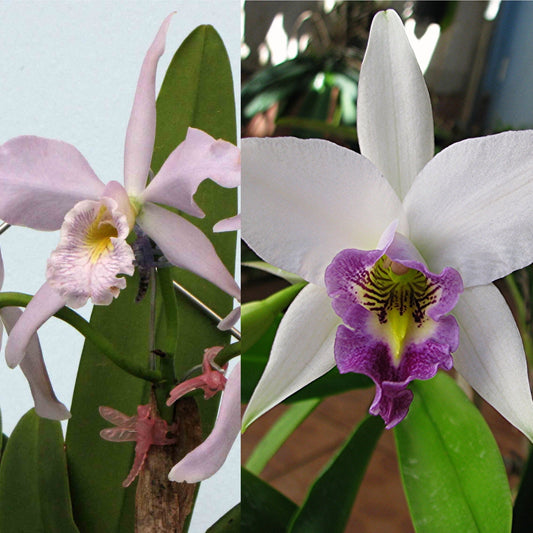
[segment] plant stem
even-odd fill
[[[69,324],[89,340],[106,356],[115,364],[127,373],[144,380],[156,383],[162,381],[162,376],[160,372],[150,370],[137,364],[119,351],[115,347],[107,338],[91,326],[91,324],[70,308],[64,307],[54,314],[55,317]],[[14,292],[7,292],[5,293],[0,293],[0,308],[7,307],[26,307],[33,297],[27,294]]]

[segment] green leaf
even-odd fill
[[[284,413],[277,420],[255,448],[249,458],[246,464],[246,468],[254,474],[259,475],[269,461],[287,439],[304,420],[311,414],[321,401],[320,399],[313,399],[295,403]]]
[[[62,432],[60,423],[38,417],[32,409],[21,418],[10,437],[0,468],[0,530],[4,533],[73,533],[78,531],[73,519],[67,473],[67,469]]]
[[[241,532],[246,533],[256,533],[260,532],[277,533],[285,533],[292,516],[297,509],[297,505],[268,484],[245,469],[243,468],[241,472],[241,499],[242,503],[241,520]]]
[[[525,470],[523,474],[519,490],[514,505],[513,514],[512,533],[530,533],[533,529],[533,513],[531,512],[533,505],[533,455],[531,446],[529,456]]]
[[[231,509],[214,524],[205,532],[208,533],[240,533],[241,529],[240,525],[241,523],[241,503]]]
[[[243,335],[242,346],[243,351],[246,351],[258,341],[274,322],[276,318],[295,298],[305,285],[305,283],[301,283],[296,285],[292,285],[260,301],[255,301],[243,304],[241,313],[241,319]]]
[[[152,168],[155,173],[172,151],[185,137],[188,127],[198,128],[215,137],[236,143],[236,122],[233,83],[230,64],[223,42],[212,26],[204,25],[195,29],[183,42],[173,58],[160,91],[157,103],[157,124],[154,156],[152,160]],[[229,333],[217,330],[212,320],[207,317],[184,296],[178,293],[178,341],[175,362],[175,374],[179,379],[192,367],[201,362],[204,348],[227,344],[229,340]],[[235,189],[225,189],[206,179],[201,185],[194,199],[207,215],[204,219],[198,219],[179,212],[179,214],[201,229],[213,244],[219,256],[230,272],[235,270],[236,232],[212,233],[214,223],[237,214],[237,193]],[[210,283],[183,269],[172,268],[173,277],[182,285],[222,317],[226,316],[232,309],[232,298]],[[204,434],[210,431],[215,420],[219,398],[207,402],[201,401],[199,405]]]
[[[448,533],[452,531],[505,533],[511,530],[511,495],[502,459],[495,441],[485,421],[477,409],[468,399],[452,378],[443,373],[428,381],[415,381],[412,385],[414,397],[408,416],[395,429],[395,434],[402,478],[414,525],[417,533]]]
[[[321,533],[326,531],[330,533],[342,533],[345,529],[356,496],[370,459],[384,428],[384,424],[380,418],[369,415],[353,432],[339,451],[332,459],[312,485],[306,499],[293,519],[290,529],[291,533]]]
[[[133,463],[135,443],[112,443],[100,438],[99,431],[110,425],[99,416],[98,406],[110,406],[130,416],[136,415],[138,405],[147,403],[149,384],[126,373],[117,367],[87,340],[83,350],[71,408],[72,416],[67,429],[67,454],[75,520],[81,531],[90,533],[95,531],[118,532],[134,531],[134,503],[136,482],[126,490],[121,485]],[[150,318],[150,306],[149,297],[135,304],[138,282],[137,274],[110,306],[94,306],[90,323],[137,362],[147,364],[150,352],[148,326]]]

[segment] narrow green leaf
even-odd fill
[[[214,524],[205,532],[208,533],[240,533],[241,529],[240,525],[241,523],[241,503],[231,509]]]
[[[320,399],[313,399],[295,403],[284,413],[277,420],[256,447],[250,456],[246,464],[246,468],[254,474],[259,475],[268,462],[301,423],[311,414],[321,401]]]
[[[98,406],[110,406],[130,416],[136,415],[137,405],[147,402],[149,387],[147,383],[124,372],[108,360],[95,346],[86,340],[82,354],[71,408],[72,416],[67,429],[67,454],[75,520],[81,531],[89,533],[96,531],[125,532],[134,531],[134,503],[136,482],[126,490],[121,485],[132,466],[134,454],[134,443],[112,443],[100,438],[99,431],[110,425],[99,416]],[[150,353],[148,328],[150,317],[150,306],[149,297],[135,305],[138,280],[137,274],[110,306],[94,306],[90,323],[134,360],[147,365]]]
[[[285,533],[292,516],[297,509],[297,505],[267,483],[243,468],[241,472],[241,499],[242,503],[241,518],[241,533],[256,533],[260,532],[277,533]]]
[[[417,533],[464,532],[502,533],[511,531],[511,495],[502,459],[495,441],[485,421],[477,409],[468,399],[452,378],[440,372],[436,377],[428,381],[415,381],[412,385],[414,399],[407,418],[395,428],[395,434],[402,478],[414,525]]]
[[[215,137],[236,143],[236,121],[233,82],[229,60],[223,43],[215,29],[207,24],[195,29],[183,42],[173,58],[162,85],[157,102],[157,128],[152,168],[155,173],[174,149],[185,137],[188,127],[198,128]],[[184,296],[177,293],[178,307],[178,339],[175,361],[175,374],[179,379],[191,368],[201,362],[204,348],[227,344],[229,340],[229,334],[216,329],[212,320],[207,317]],[[194,199],[206,214],[206,218],[198,219],[179,212],[179,214],[201,229],[213,244],[219,256],[230,272],[234,271],[235,264],[236,232],[213,233],[212,228],[215,223],[237,213],[237,190],[223,188],[206,179],[201,185]],[[223,317],[232,310],[232,298],[210,283],[183,269],[172,268],[174,279]],[[208,402],[200,401],[199,405],[204,434],[212,429],[218,406],[218,398]]]
[[[522,478],[520,486],[515,502],[513,512],[513,516],[512,533],[530,533],[533,529],[533,515],[532,511],[533,505],[533,448],[530,447],[529,457]]]
[[[312,485],[306,499],[293,519],[290,529],[291,533],[322,533],[326,531],[330,533],[342,533],[345,529],[357,493],[372,454],[384,428],[384,424],[380,418],[369,415],[353,432],[339,451],[332,459]]]
[[[38,417],[33,409],[24,415],[15,428],[9,440],[0,468],[0,530],[4,533],[73,533],[78,531],[73,519],[69,490],[63,438],[60,423]]]
[[[292,285],[262,300],[247,303],[242,306],[242,310],[241,319],[243,335],[243,343],[242,348],[244,352],[256,343],[264,334],[274,322],[276,318],[294,299],[303,288],[306,283],[301,283],[296,285]]]

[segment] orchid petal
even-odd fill
[[[372,24],[365,56],[361,68],[358,90],[357,109],[357,125],[358,137],[361,153],[375,164],[389,181],[399,197],[403,199],[417,174],[434,155],[434,135],[431,105],[428,91],[415,56],[408,41],[401,19],[393,9],[376,14]]]
[[[142,228],[158,245],[167,259],[173,264],[179,267],[184,268],[200,276],[216,285],[224,291],[240,300],[240,290],[235,281],[218,256],[215,249],[207,237],[195,226],[183,218],[165,209],[149,203],[145,205],[137,221]]]
[[[482,286],[466,289],[454,311],[460,326],[460,345],[454,356],[454,366],[478,393],[533,442],[533,403],[529,386],[526,359],[520,335],[510,310],[503,297],[495,286],[491,284]]]
[[[37,292],[30,302],[13,328],[9,336],[5,351],[6,359],[8,366],[12,368],[18,365],[24,358],[32,337],[43,323],[65,305],[65,300],[46,282]]]
[[[292,394],[318,378],[335,366],[334,345],[337,328],[341,323],[341,319],[336,316],[332,309],[330,300],[325,289],[310,284],[301,291],[289,307],[279,326],[272,348],[268,363],[251,399],[243,418],[243,429],[267,411]]]
[[[219,413],[213,430],[204,442],[188,454],[178,463],[173,467],[168,476],[171,481],[193,483],[204,480],[216,473],[222,466],[240,430],[240,361],[232,371],[223,394]]]
[[[216,140],[201,130],[189,128],[185,139],[169,156],[157,174],[142,194],[140,199],[174,207],[196,217],[203,217],[204,213],[193,200],[193,196],[201,182],[209,178],[224,187],[232,188],[240,185],[240,151],[235,145],[223,140]]]
[[[32,335],[29,341],[26,351],[26,355],[20,365],[21,368],[30,386],[31,392],[34,400],[36,413],[42,417],[54,420],[62,420],[70,418],[71,416],[68,410],[57,398],[53,390],[45,365],[39,341],[37,335]],[[0,310],[0,317],[5,326],[9,335],[22,313],[20,309],[13,307],[6,307]]]
[[[239,214],[232,217],[221,220],[213,226],[213,232],[220,232],[235,231],[241,229],[241,215]]]
[[[400,219],[399,231],[405,234],[407,230],[400,202],[390,185],[370,162],[359,154],[323,140],[303,140],[292,138],[244,139],[242,143],[243,169],[243,237],[253,250],[267,262],[290,272],[298,274],[308,281],[324,287],[323,275],[325,269],[339,251],[346,248],[375,249],[381,235],[394,219]]]
[[[149,173],[155,137],[156,119],[155,88],[157,62],[164,52],[166,36],[170,21],[174,13],[171,13],[163,22],[157,34],[144,59],[139,77],[135,96],[126,134],[124,164],[124,179],[125,187],[129,194],[136,195],[143,190]]]
[[[78,201],[99,198],[104,189],[104,185],[96,176],[86,160],[76,148],[64,142],[32,136],[25,136],[12,139],[0,147],[0,219],[14,225],[19,225],[41,230],[56,230],[60,228],[65,215]]]
[[[533,131],[504,132],[496,135],[462,141],[443,150],[425,167],[417,178],[404,202],[409,219],[411,238],[433,271],[437,271],[446,266],[452,266],[460,272],[465,286],[483,285],[504,276],[533,262],[533,227],[529,217],[523,214],[531,212],[531,198],[533,194],[533,159],[530,154],[533,143]]]

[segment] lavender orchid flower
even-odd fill
[[[240,431],[240,361],[232,371],[225,386],[217,419],[214,428],[205,441],[187,455],[173,467],[168,476],[171,481],[179,482],[196,483],[202,481],[215,474],[222,466],[232,446]]]
[[[31,337],[26,350],[26,356],[20,366],[30,386],[31,393],[34,401],[36,413],[42,417],[55,420],[61,420],[70,418],[70,414],[66,407],[58,400],[54,392],[46,369],[38,337],[36,334]],[[0,348],[2,339],[2,322],[9,335],[22,313],[21,309],[14,307],[5,307],[0,309]],[[0,253],[0,289],[2,288],[4,277],[4,264]]]
[[[301,276],[309,283],[291,304],[279,327],[267,366],[244,415],[245,426],[288,396],[324,374],[336,364],[341,372],[359,372],[369,375],[377,385],[371,412],[382,416],[389,428],[405,418],[413,393],[406,388],[412,379],[430,379],[440,368],[449,369],[452,363],[475,390],[523,433],[533,440],[533,406],[523,345],[510,310],[492,281],[533,262],[533,226],[530,208],[533,202],[533,131],[511,132],[458,142],[434,156],[432,112],[427,88],[398,15],[392,10],[377,13],[371,28],[367,50],[361,69],[358,100],[358,134],[362,155],[321,140],[275,139],[247,139],[243,140],[244,210],[243,235],[248,244],[267,262]]]
[[[196,273],[238,299],[240,295],[239,287],[218,256],[210,241],[200,230],[183,218],[159,205],[164,204],[198,217],[205,216],[192,197],[202,181],[208,177],[223,187],[236,187],[240,181],[240,154],[238,148],[226,141],[214,139],[200,130],[189,128],[186,138],[170,155],[152,181],[146,187],[154,143],[156,120],[155,93],[155,77],[158,60],[163,53],[171,14],[163,23],[143,62],[126,135],[124,163],[124,187],[113,180],[105,186],[96,176],[83,156],[72,146],[63,142],[29,136],[14,138],[0,147],[0,218],[11,224],[27,226],[39,230],[61,230],[60,243],[48,261],[47,281],[36,294],[13,330],[6,348],[6,358],[10,366],[15,366],[23,359],[25,348],[32,334],[53,314],[64,305],[80,308],[90,297],[94,304],[108,305],[127,284],[121,274],[133,275],[133,252],[125,239],[136,223],[154,240],[171,263]]]

